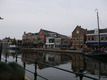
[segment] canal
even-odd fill
[[[97,78],[101,80],[107,80],[107,62],[104,58],[103,60],[101,59],[92,58],[84,56],[80,54],[61,53],[51,52],[34,51],[32,50],[21,50],[17,51],[7,50],[3,49],[5,50],[2,50],[2,59],[5,59],[7,58],[7,61],[12,62],[12,61],[16,61],[16,53],[18,57],[21,57],[21,59],[19,58],[17,59],[17,63],[23,66],[24,61],[26,64],[26,69],[30,70],[30,71],[34,72],[35,70],[33,62],[32,62],[28,60],[24,60],[27,59],[33,60],[37,59],[41,62],[52,65],[59,68],[65,69],[70,71],[79,72],[80,68],[82,68],[85,75],[91,76],[92,77]],[[38,64],[37,68],[37,73],[42,76],[49,80],[79,80],[79,79],[78,75],[77,75],[63,71],[47,66],[40,64]],[[34,80],[34,74],[31,73],[27,71],[26,72],[25,76],[31,80]],[[39,77],[37,77],[37,80],[44,80],[43,78]],[[86,78],[84,76],[83,80],[90,80],[92,79]],[[5,60],[1,60],[3,61]]]

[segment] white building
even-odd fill
[[[87,32],[86,37],[86,45],[89,46],[98,46],[99,42],[99,40],[98,29],[94,29],[96,30],[91,30]],[[107,28],[105,29],[100,29],[100,46],[102,46],[107,47]]]
[[[2,41],[2,47],[4,48],[8,48],[8,47],[12,42],[14,40],[9,37],[5,37]]]

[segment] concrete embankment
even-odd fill
[[[39,48],[22,48],[25,49],[31,49],[37,51],[44,51],[51,52],[55,52],[68,53],[80,53],[80,54],[84,52],[81,50],[63,50],[55,49],[51,49]]]

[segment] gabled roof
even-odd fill
[[[87,29],[85,29],[81,28],[84,33],[86,34],[87,33]]]
[[[77,25],[73,32],[72,33],[78,28],[80,28],[85,35],[87,33],[87,29],[81,28],[81,26]]]
[[[30,32],[25,34],[27,36],[29,34],[31,34],[33,36],[34,35],[38,35],[38,33],[33,33]]]
[[[57,33],[52,31],[42,29],[42,30],[45,34],[52,33]]]
[[[46,30],[42,29],[42,31],[43,31],[45,35],[47,35],[51,33],[58,35],[55,37],[67,37],[67,36],[60,34],[56,32]]]
[[[38,35],[38,33],[30,33],[33,35]]]

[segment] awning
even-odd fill
[[[86,42],[86,45],[89,46],[98,46],[99,43],[97,42]],[[100,42],[100,46],[107,46],[107,42]]]

